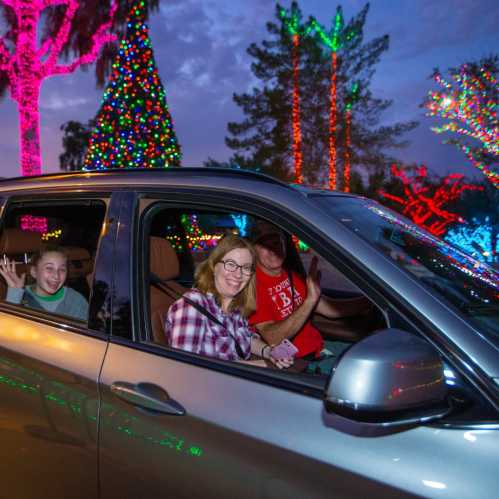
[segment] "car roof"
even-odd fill
[[[219,187],[225,186],[224,181],[228,181],[227,188],[235,181],[245,180],[279,188],[299,192],[307,197],[311,195],[318,195],[359,197],[354,195],[296,184],[287,184],[271,176],[250,170],[206,167],[169,167],[162,169],[115,169],[96,171],[84,171],[64,172],[31,176],[8,178],[0,179],[0,192],[23,189],[39,189],[70,186],[76,183],[96,186],[103,185],[127,186],[150,185],[160,186],[163,182],[165,186],[180,181],[188,183],[199,181],[206,187],[214,186]]]

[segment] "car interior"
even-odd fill
[[[164,320],[169,307],[193,285],[196,265],[207,257],[209,253],[225,233],[235,233],[248,237],[257,218],[247,214],[232,212],[217,212],[200,209],[195,210],[175,209],[170,208],[154,209],[146,220],[146,231],[149,235],[149,271],[149,297],[151,332],[151,342],[167,346],[164,328]],[[376,330],[386,327],[385,316],[373,305],[368,312],[351,317],[336,319],[329,319],[316,313],[311,319],[325,339],[353,343]],[[363,293],[324,259],[319,257],[322,274],[322,294],[333,299],[361,297]],[[287,257],[283,266],[305,277],[306,271],[315,252],[293,235],[286,232]]]

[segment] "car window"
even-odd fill
[[[499,345],[499,275],[498,270],[476,260],[444,241],[437,238],[398,214],[370,200],[351,198],[335,198],[328,196],[314,196],[317,203],[346,227],[363,239],[434,293],[442,297],[454,306],[457,311],[488,337],[495,345]]]
[[[12,202],[7,206],[0,235],[0,298],[6,302],[52,315],[61,315],[83,322],[87,321],[91,281],[99,237],[106,211],[106,200],[95,199],[79,201],[34,201]]]
[[[251,240],[257,226],[262,222],[268,223],[251,214],[225,210],[194,209],[176,208],[158,203],[150,208],[144,216],[145,238],[149,243],[149,264],[145,266],[144,282],[150,281],[148,293],[149,307],[144,307],[150,314],[150,340],[165,347],[190,350],[192,346],[172,341],[168,321],[172,306],[184,295],[192,299],[189,292],[194,284],[196,270],[214,249],[225,234],[236,234]],[[386,326],[382,316],[358,288],[324,258],[320,257],[319,268],[324,281],[323,294],[325,302],[334,304],[325,308],[327,316],[321,315],[323,306],[310,316],[306,326],[311,334],[317,335],[314,344],[292,337],[291,341],[297,343],[303,358],[295,357],[295,365],[289,372],[298,375],[316,376],[325,382],[336,359],[342,351],[377,328]],[[248,317],[253,333],[259,331],[256,321],[261,311],[264,323],[272,316],[275,321],[290,308],[293,300],[297,307],[302,303],[306,295],[306,273],[317,253],[309,246],[283,228],[279,228],[286,246],[286,256],[283,264],[290,272],[284,272],[281,279],[264,284],[260,272],[255,272],[256,294],[267,298],[257,301],[257,311]],[[315,360],[322,355],[331,357],[323,369],[318,369]],[[293,279],[290,285],[289,276]]]

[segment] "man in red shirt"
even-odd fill
[[[353,315],[365,309],[366,299],[331,300],[321,297],[317,257],[313,258],[306,280],[294,272],[288,272],[283,266],[286,256],[286,248],[284,235],[278,228],[260,220],[253,230],[252,239],[257,253],[256,286],[257,301],[256,312],[248,319],[269,345],[276,345],[286,338],[290,339],[298,349],[297,357],[310,360],[319,359],[324,348],[324,341],[321,334],[311,323],[310,316],[314,311],[328,318],[336,318]]]

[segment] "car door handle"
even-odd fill
[[[186,412],[183,406],[170,397],[164,389],[155,384],[144,382],[134,384],[121,381],[113,382],[110,388],[112,393],[121,399],[129,403],[148,409],[172,415],[185,415]]]

